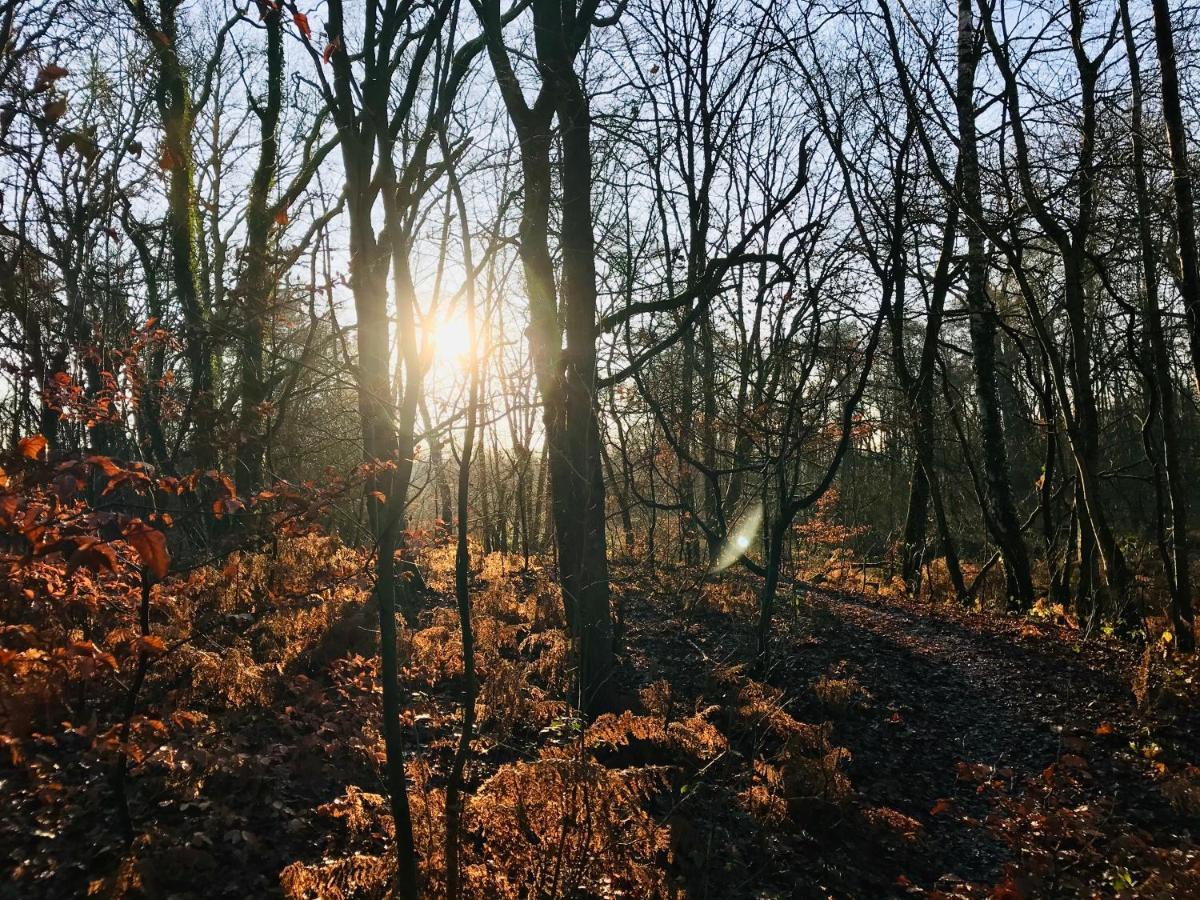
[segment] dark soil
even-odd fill
[[[841,593],[801,590],[793,604],[779,614],[769,681],[792,697],[788,712],[804,722],[832,722],[832,741],[851,753],[847,769],[856,797],[847,819],[818,837],[804,833],[759,855],[745,896],[860,896],[903,895],[1036,897],[1113,896],[1193,897],[1200,888],[1200,853],[1196,848],[1200,809],[1179,796],[1186,782],[1197,792],[1195,763],[1200,759],[1200,710],[1195,669],[1171,671],[1152,647],[1144,702],[1140,704],[1134,688],[1147,661],[1138,649],[1105,639],[1085,640],[1077,630],[1013,617]],[[749,626],[725,615],[698,614],[687,628],[672,633],[660,626],[666,609],[635,605],[629,616],[649,647],[632,650],[638,664],[689,674],[698,689],[707,666],[749,661]],[[920,823],[918,835],[898,840],[864,823],[879,809],[893,810]],[[829,704],[813,688],[821,676],[856,683],[862,690],[848,703]]]

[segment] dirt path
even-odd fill
[[[1160,783],[1167,773],[1197,761],[1195,708],[1172,720],[1149,717],[1138,709],[1130,683],[1137,658],[1128,650],[1081,641],[1076,632],[993,617],[821,593],[785,628],[791,637],[770,681],[797,691],[797,716],[811,721],[825,717],[834,721],[834,740],[854,754],[848,774],[865,802],[894,809],[924,824],[925,834],[912,855],[895,859],[897,883],[970,894],[970,885],[1029,882],[1033,896],[1073,896],[1080,889],[1143,883],[1154,873],[1129,868],[1145,862],[1106,859],[1129,833],[1195,872],[1194,825],[1166,800]],[[866,694],[846,708],[834,709],[805,686],[823,676],[859,684]]]

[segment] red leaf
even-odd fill
[[[232,514],[245,508],[245,504],[239,499],[235,497],[228,497],[226,498],[219,498],[212,503],[212,508],[214,515],[218,520],[223,518],[227,514]]]
[[[92,641],[77,641],[72,644],[71,649],[78,655],[95,660],[115,671],[119,668],[115,658],[112,654],[102,651]]]
[[[236,497],[236,489],[234,484],[228,475],[218,472],[214,470],[210,470],[205,474],[211,479],[216,482],[216,486],[221,489],[224,494],[229,497]]]
[[[44,66],[40,69],[35,82],[34,88],[34,92],[41,92],[47,90],[58,80],[68,75],[68,70],[56,64],[52,63]]]
[[[996,900],[1023,900],[1027,895],[1023,889],[1021,884],[1010,875],[1003,881],[999,883],[993,888],[991,896]]]
[[[334,53],[343,45],[340,37],[334,37],[325,47],[322,55],[322,59],[325,64],[329,63]]]
[[[43,456],[48,444],[47,440],[44,435],[36,434],[21,439],[18,443],[17,447],[20,454],[24,457],[31,460],[37,460]]]
[[[169,570],[170,559],[164,534],[141,520],[134,520],[124,529],[123,537],[135,549],[142,564],[157,581],[165,578]]]
[[[97,571],[106,570],[110,572],[115,572],[117,567],[117,560],[115,552],[110,545],[93,538],[85,538],[80,540],[75,550],[68,559],[68,569],[73,570],[83,567]]]
[[[287,225],[289,221],[289,215],[286,208],[282,208],[274,215],[274,221],[278,226],[283,227]]]
[[[67,102],[65,98],[60,97],[47,101],[43,106],[43,115],[51,124],[61,118],[67,112]]]
[[[53,482],[54,488],[60,499],[67,501],[84,488],[84,484],[77,476],[70,472],[64,472],[54,477]]]
[[[297,11],[293,15],[294,21],[298,29],[306,40],[311,40],[312,35],[310,26],[306,15]]]

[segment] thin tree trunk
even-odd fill
[[[987,263],[979,170],[975,100],[975,76],[979,55],[971,0],[958,0],[957,59],[957,105],[959,140],[959,167],[964,226],[967,237],[967,266],[965,300],[969,316],[975,390],[980,422],[985,494],[988,510],[987,521],[1004,563],[1008,601],[1012,606],[1027,610],[1033,603],[1033,586],[1028,555],[1021,533],[1010,481],[1008,455],[997,392],[995,315],[987,300]]]
[[[1154,16],[1155,34],[1161,78],[1163,116],[1166,126],[1171,162],[1175,205],[1180,274],[1179,282],[1189,327],[1190,347],[1196,384],[1200,388],[1200,261],[1198,257],[1193,180],[1187,145],[1187,134],[1183,117],[1177,59],[1168,0],[1151,0]]]
[[[282,108],[283,86],[283,43],[282,6],[264,7],[263,22],[267,40],[266,101],[258,112],[260,123],[259,158],[250,183],[246,209],[246,232],[244,270],[238,295],[242,308],[240,335],[240,406],[237,454],[234,469],[235,482],[240,493],[247,495],[262,486],[268,414],[265,405],[269,395],[265,369],[265,341],[275,289],[273,266],[275,225],[270,206],[270,193],[275,181],[279,163],[278,131]]]
[[[462,730],[447,780],[446,795],[446,856],[447,898],[457,900],[460,893],[459,838],[465,769],[475,725],[477,690],[473,631],[469,585],[470,567],[468,534],[470,474],[479,407],[482,362],[478,353],[476,336],[476,302],[469,228],[466,206],[452,166],[449,177],[456,202],[461,226],[465,269],[468,274],[466,291],[470,349],[470,387],[462,450],[458,468],[455,573],[455,592],[459,618],[464,669],[463,714]]]
[[[1172,594],[1170,613],[1180,649],[1194,650],[1195,634],[1187,527],[1187,504],[1182,454],[1179,442],[1180,424],[1170,366],[1169,348],[1164,334],[1158,296],[1157,248],[1152,231],[1152,209],[1147,174],[1141,73],[1127,0],[1121,0],[1121,14],[1133,95],[1131,131],[1145,310],[1144,317],[1149,346],[1148,382],[1152,392],[1152,410],[1158,421],[1162,452],[1147,447],[1156,474],[1155,483],[1160,492],[1165,486],[1166,504],[1159,497],[1160,523],[1164,505],[1171,524],[1169,546],[1163,560]],[[1190,180],[1183,134],[1170,125],[1172,115],[1165,113],[1174,164],[1177,143],[1182,151],[1180,159],[1186,178],[1183,188],[1175,181],[1177,209],[1182,210],[1190,199]],[[1155,1],[1156,27],[1164,34],[1159,43],[1163,68],[1174,67],[1173,44],[1166,5]],[[1179,215],[1181,262],[1183,258],[1184,223],[1189,216]],[[1167,98],[1167,82],[1176,78],[1164,70],[1164,109],[1172,103]],[[1195,234],[1190,239],[1192,265],[1195,269]],[[1173,83],[1174,103],[1178,104],[1178,85]],[[1164,51],[1172,55],[1168,63]],[[1189,322],[1193,315],[1189,306]]]
[[[185,347],[192,378],[192,399],[193,453],[197,469],[207,469],[217,466],[217,452],[214,440],[216,374],[212,338],[202,296],[197,268],[198,214],[195,192],[195,162],[193,146],[194,109],[187,71],[179,55],[177,14],[181,0],[160,0],[160,22],[154,24],[143,4],[136,4],[142,14],[138,20],[157,57],[155,100],[163,125],[163,147],[159,165],[168,172],[166,228],[176,299],[186,324]]]

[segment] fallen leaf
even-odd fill
[[[1086,759],[1076,754],[1068,753],[1063,755],[1060,759],[1060,764],[1073,768],[1086,769],[1088,765]]]

